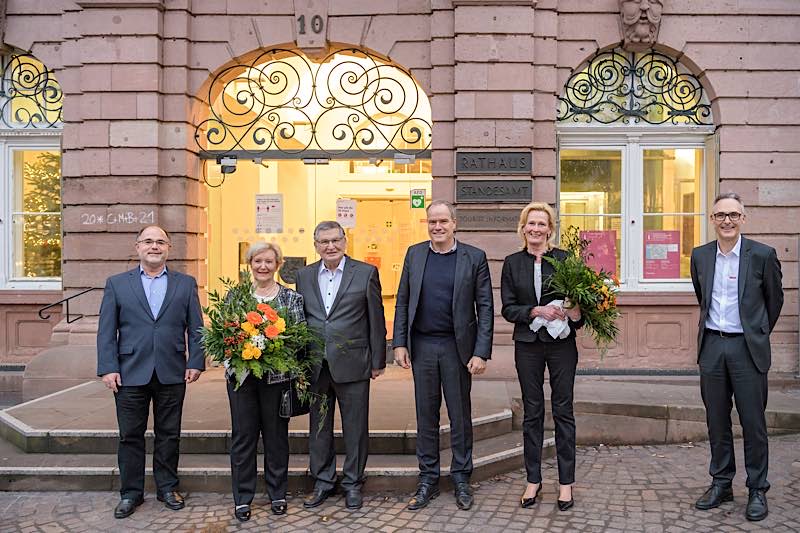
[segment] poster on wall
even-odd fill
[[[590,241],[586,251],[591,255],[587,260],[587,264],[596,271],[604,270],[608,273],[616,275],[616,231],[612,230],[588,230],[579,232],[579,238]]]
[[[256,204],[256,233],[283,233],[283,195],[279,193],[277,194],[255,194]]]
[[[336,221],[344,228],[354,228],[356,225],[356,201],[352,199],[344,199],[340,198],[336,200]]]
[[[645,230],[644,235],[644,279],[674,279],[680,277],[680,230]]]

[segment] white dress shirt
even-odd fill
[[[738,299],[738,279],[741,242],[741,235],[731,251],[726,254],[722,253],[718,244],[715,262],[715,268],[709,313],[705,324],[706,328],[728,333],[743,333],[739,312]]]
[[[325,267],[324,261],[320,261],[320,268],[318,274],[318,279],[320,288],[320,292],[325,309],[326,315],[330,313],[330,310],[340,286],[343,274],[346,256],[343,256],[338,266],[332,271]]]

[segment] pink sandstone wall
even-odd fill
[[[173,264],[205,281],[205,189],[201,181],[192,128],[203,111],[202,97],[213,74],[230,61],[258,49],[280,45],[312,47],[315,42],[297,34],[296,15],[304,13],[323,13],[328,42],[368,48],[410,69],[432,101],[434,196],[453,199],[456,179],[453,168],[455,149],[533,151],[533,189],[536,200],[556,202],[556,97],[570,72],[598,50],[620,42],[617,0],[261,0],[8,0],[6,43],[31,51],[56,72],[65,92],[64,172],[64,287],[67,294],[84,287],[101,286],[107,275],[134,266],[133,235],[140,223],[119,222],[121,213],[150,216],[174,234]],[[750,235],[776,246],[784,267],[785,307],[774,336],[774,371],[798,371],[798,255],[796,213],[800,198],[800,2],[789,0],[666,0],[658,49],[679,57],[704,83],[712,99],[720,140],[720,189],[738,189],[748,204]],[[665,368],[694,368],[696,309],[692,294],[625,295],[621,345],[602,360],[587,344],[582,351],[582,366]],[[495,285],[499,285],[501,260],[518,246],[516,235],[465,231],[459,238],[488,250]],[[79,301],[77,312],[97,313],[100,291]],[[496,343],[510,344],[510,327],[498,316]],[[56,342],[91,343],[91,336],[70,339],[70,328],[62,328]],[[106,223],[82,224],[81,213],[103,217]]]

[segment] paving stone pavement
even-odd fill
[[[557,494],[555,459],[544,462],[545,486],[542,499],[534,509],[519,509],[518,498],[524,487],[525,475],[523,469],[475,484],[476,505],[469,511],[457,511],[451,492],[444,493],[427,508],[414,513],[404,509],[408,494],[367,494],[363,510],[352,512],[344,509],[341,497],[336,496],[315,510],[303,510],[300,494],[289,500],[289,513],[281,517],[271,516],[265,496],[256,498],[252,520],[240,525],[232,516],[232,499],[229,494],[189,493],[185,510],[167,511],[151,494],[131,518],[116,521],[111,514],[119,495],[109,492],[48,492],[0,493],[0,532],[187,531],[212,533],[241,530],[312,531],[364,531],[499,532],[503,531],[560,532],[682,532],[753,531],[800,532],[800,434],[770,437],[770,479],[772,487],[768,494],[770,513],[765,521],[751,524],[743,516],[747,498],[743,472],[738,473],[734,485],[735,501],[709,511],[696,511],[692,504],[707,486],[708,443],[653,446],[602,446],[578,448],[575,507],[567,512],[559,512],[554,504]],[[736,440],[737,463],[743,471],[742,441]]]

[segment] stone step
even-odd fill
[[[119,489],[119,474],[116,454],[52,454],[46,453],[26,454],[7,442],[0,441],[0,486],[2,491],[66,491],[99,490],[106,491]],[[515,431],[475,441],[473,453],[474,471],[472,480],[479,481],[523,466],[522,434]],[[231,488],[229,455],[221,454],[181,454],[179,473],[182,491],[229,492]],[[365,491],[412,491],[416,485],[418,472],[417,461],[415,455],[381,454],[372,453],[369,457],[366,470]],[[289,482],[291,492],[311,490],[312,482],[307,470],[308,455],[293,453],[290,457]],[[442,482],[449,486],[450,452],[445,450],[442,454]],[[146,491],[154,490],[149,454],[146,475]],[[553,453],[554,440],[551,434],[546,434],[544,453],[548,456]],[[259,475],[259,492],[265,491],[263,475]],[[344,456],[337,456],[337,464],[341,466]],[[263,466],[263,458],[259,456],[258,464]]]
[[[117,430],[40,429],[32,428],[9,412],[0,412],[0,435],[26,453],[77,454],[113,454],[117,451],[118,434]],[[230,429],[214,430],[182,430],[181,435],[181,454],[224,454],[230,451]],[[379,429],[370,431],[370,450],[377,454],[415,454],[416,444],[416,429]],[[504,435],[512,430],[512,410],[503,408],[497,412],[473,418],[473,439],[478,441]],[[309,429],[289,429],[290,453],[303,454],[308,452]],[[440,449],[447,449],[450,445],[450,424],[440,425]],[[341,430],[337,428],[334,432],[337,453],[344,453],[344,444]],[[146,433],[146,442],[148,453],[152,453],[154,433],[149,429]]]

